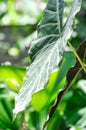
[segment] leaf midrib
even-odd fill
[[[57,16],[57,21],[58,25],[57,23],[57,29],[58,27],[60,38],[61,36],[61,26],[59,14],[59,4],[61,4],[57,1],[59,0],[57,0],[56,3],[57,6],[56,11],[58,15]]]

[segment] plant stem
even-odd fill
[[[25,113],[23,111],[22,120],[22,125],[21,130],[28,130],[28,128],[25,118]]]
[[[86,69],[84,64],[83,63],[81,59],[74,48],[73,47],[69,41],[68,40],[68,44],[75,55],[81,66],[85,73],[86,73]]]

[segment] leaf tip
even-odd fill
[[[18,114],[13,112],[13,115],[12,122],[14,122],[16,118],[17,115]]]

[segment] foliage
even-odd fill
[[[85,71],[86,71],[85,65],[86,61],[86,53],[85,55],[86,47],[86,42],[79,43],[84,39],[85,39],[86,29],[85,30],[86,25],[85,0],[83,0],[81,10],[78,14],[75,20],[75,26],[72,27],[71,25],[73,21],[70,22],[70,19],[73,20],[75,15],[77,12],[73,11],[70,16],[68,21],[65,20],[69,14],[70,6],[72,5],[72,1],[65,0],[65,9],[64,6],[64,2],[57,4],[62,9],[59,16],[59,18],[57,21],[57,15],[55,12],[51,11],[48,13],[47,9],[52,9],[55,11],[56,7],[56,3],[52,4],[48,3],[44,13],[43,18],[42,15],[43,11],[42,11],[47,1],[31,0],[32,1],[23,0],[18,4],[20,5],[24,2],[23,6],[17,6],[17,4],[14,0],[0,0],[0,45],[0,64],[1,62],[0,69],[0,130],[42,130],[44,125],[45,129],[50,130],[86,130],[86,120],[85,122],[86,114],[86,82],[86,75]],[[27,100],[28,100],[27,104],[24,108],[29,105],[26,110],[18,114],[15,120],[13,122],[13,114],[12,112],[14,107],[15,99],[16,95],[22,91],[20,89],[23,84],[23,77],[27,76],[26,81],[24,78],[24,86],[28,87],[29,81],[33,80],[32,81],[35,86],[34,82],[40,72],[39,79],[41,74],[42,79],[40,80],[41,87],[42,88],[34,86],[36,91],[31,90],[33,86],[29,86],[29,90],[26,89],[26,91],[23,95],[24,97],[27,96]],[[42,18],[42,19],[38,26],[38,34],[37,39],[32,42],[29,52],[30,56],[28,59],[27,53],[27,49],[25,52],[25,48],[30,45],[31,39],[34,39],[35,36],[36,26],[42,16]],[[58,43],[58,39],[65,38],[65,45]],[[32,61],[32,64],[28,68],[26,73],[26,65]],[[28,93],[32,91],[30,98],[25,94],[28,90]],[[67,46],[67,41],[71,34],[72,33],[72,36],[69,42]],[[15,65],[9,64],[9,62],[3,63],[2,62],[8,60]],[[5,40],[2,34],[6,32],[7,29],[7,33],[5,36]],[[12,35],[9,30],[9,26],[13,31]],[[23,103],[19,98],[19,102],[22,107]],[[57,22],[58,24],[60,19],[61,26],[57,26]],[[49,77],[46,78],[46,69]],[[70,42],[75,48],[75,49],[71,47]],[[72,50],[71,52],[68,47],[67,49],[68,45]],[[18,67],[14,65],[23,66],[25,67]],[[35,72],[34,68],[37,68],[37,71]],[[60,31],[57,27],[61,27]],[[66,29],[68,29],[66,34],[65,31]],[[4,56],[7,58],[4,61]],[[73,8],[78,11],[76,7]],[[48,24],[47,27],[43,25]],[[21,111],[19,107],[18,106],[18,110]],[[72,28],[75,30],[72,32]],[[50,58],[50,64],[44,64],[49,63]],[[41,84],[41,81],[43,81],[43,84]],[[27,40],[29,42],[27,45]],[[48,65],[50,66],[48,70]],[[48,112],[49,115],[47,119]],[[74,2],[77,3],[77,0]],[[30,8],[27,6],[30,5]],[[63,9],[64,11],[64,16],[63,13]],[[54,24],[53,26],[52,21]],[[55,36],[54,38],[53,33]],[[9,41],[8,36],[10,39]],[[73,5],[76,6],[76,4]],[[67,32],[70,31],[70,33]]]
[[[60,63],[63,57],[63,51],[64,53],[66,46],[68,38],[69,39],[72,32],[72,28],[71,26],[73,22],[74,17],[79,10],[80,10],[81,2],[82,1],[74,1],[73,5],[71,9],[70,14],[65,25],[66,26],[62,25],[63,14],[64,6],[64,2],[63,0],[61,1],[53,0],[52,2],[48,1],[47,6],[45,9],[43,18],[39,25],[38,30],[38,39],[33,43],[32,44],[30,48],[30,55],[32,52],[33,58],[35,52],[36,57],[32,64],[31,64],[27,70],[27,75],[24,81],[24,85],[21,89],[17,97],[16,98],[15,103],[14,114],[18,113],[20,111],[24,110],[30,102],[31,100],[32,95],[36,92],[44,88],[44,87],[48,81],[49,76],[54,70],[58,69]],[[62,31],[62,27],[64,26],[64,28]],[[46,67],[46,71],[45,69]],[[29,100],[28,98],[29,96]],[[52,31],[53,30],[55,31]],[[37,53],[39,54],[36,54]]]

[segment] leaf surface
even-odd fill
[[[62,30],[62,21],[63,13],[64,5],[63,7],[64,1],[62,0],[49,0],[46,8],[44,12],[44,15],[42,20],[39,25],[38,30],[39,30],[38,34],[38,38],[32,45],[30,49],[30,55],[31,53],[33,58],[34,56],[35,58],[32,64],[27,69],[27,73],[24,82],[24,84],[20,91],[15,100],[15,109],[13,110],[14,114],[16,114],[21,111],[25,109],[29,104],[32,98],[32,95],[36,92],[44,88],[44,87],[47,83],[49,78],[49,75],[55,70],[59,68],[59,64],[61,61],[63,57],[63,53],[64,53],[68,38],[66,35],[65,30],[67,30],[67,27],[70,31],[70,36],[72,32],[71,28],[72,23],[68,22],[71,19],[73,21],[75,14],[79,11],[80,7],[76,6],[80,3],[80,0],[77,0],[77,2],[74,2],[72,9],[71,8],[72,12],[75,11],[75,6],[77,11],[70,16],[68,20],[64,30]],[[71,15],[71,12],[70,13]],[[35,56],[34,55],[35,53]]]
[[[2,81],[8,85],[8,87],[14,91],[18,92],[21,87],[23,82],[22,83],[23,77],[24,77],[26,73],[25,72],[25,68],[21,68],[16,66],[11,65],[7,65],[3,64],[5,65],[0,65],[0,79],[2,79]]]
[[[38,35],[37,40],[33,41],[33,43],[32,43],[30,48],[29,53],[30,54],[32,58],[36,56],[39,51],[46,45],[49,46],[49,45],[54,43],[54,41],[55,41],[61,36],[62,32],[62,20],[63,16],[64,4],[64,0],[48,0],[47,7],[45,8],[43,17],[41,21],[38,26]]]
[[[81,69],[81,65],[77,59],[76,61],[76,65],[75,63],[74,67],[70,68],[66,76],[67,80],[67,82],[64,89],[61,90],[57,96],[57,99],[55,105],[51,107],[49,114],[49,118],[48,121],[45,122],[44,127],[45,128],[48,122],[51,118],[53,115],[55,111],[62,99],[62,98],[69,87],[75,77],[80,70]],[[86,48],[86,41],[84,41],[79,47],[77,51],[77,53],[81,60],[82,59],[83,60],[85,54]]]

